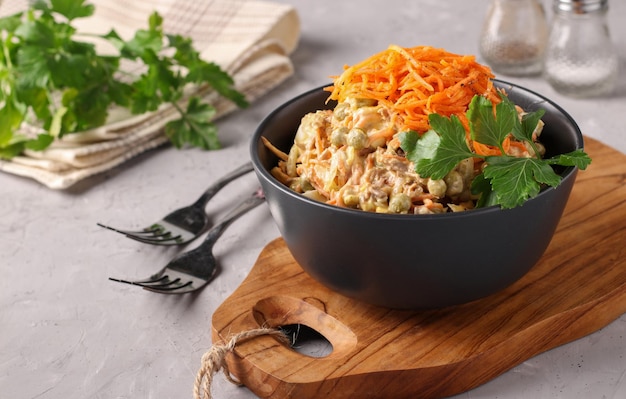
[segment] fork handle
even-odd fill
[[[209,187],[205,191],[196,201],[192,206],[204,209],[211,198],[226,185],[235,179],[253,170],[253,166],[251,162],[247,162],[247,163],[233,170],[227,174],[222,177]]]
[[[252,195],[241,202],[229,211],[226,216],[211,228],[203,242],[200,246],[205,247],[212,247],[217,240],[223,233],[229,225],[239,217],[251,210],[265,201],[265,197],[261,189],[259,187]]]

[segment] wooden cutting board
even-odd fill
[[[605,326],[626,312],[626,155],[587,137],[586,150],[594,161],[586,171],[580,172],[557,232],[542,259],[524,278],[502,292],[468,304],[438,310],[418,311],[401,311],[372,306],[347,298],[325,288],[310,278],[293,260],[281,237],[266,245],[246,280],[214,313],[212,321],[213,342],[227,341],[233,334],[265,326],[276,327],[299,323],[312,328],[329,340],[333,347],[332,353],[320,359],[299,353],[269,336],[263,336],[239,343],[227,359],[231,372],[252,391],[262,398],[440,398],[464,392],[484,383],[537,354],[587,335]]]

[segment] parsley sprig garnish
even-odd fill
[[[77,19],[92,16],[96,8],[84,0],[36,0],[26,12],[0,18],[0,158],[11,158],[26,149],[40,150],[46,148],[57,137],[94,128],[105,124],[112,104],[129,109],[135,115],[157,110],[163,104],[172,104],[180,114],[180,119],[170,121],[165,127],[165,133],[176,147],[189,145],[207,149],[216,149],[220,146],[215,127],[211,121],[216,109],[196,95],[185,98],[185,89],[192,85],[202,88],[208,86],[240,107],[248,106],[245,97],[235,89],[233,79],[215,63],[204,61],[193,47],[191,38],[163,33],[163,20],[157,12],[150,14],[147,28],[138,30],[131,39],[124,41],[114,29],[104,35],[89,35],[77,32],[72,22]],[[40,126],[44,132],[34,137],[21,134],[17,131],[25,120]],[[97,53],[93,38],[109,43],[116,51],[103,55]],[[123,62],[135,63],[141,72],[131,76],[119,68]]]
[[[539,110],[524,114],[520,121],[515,106],[505,95],[501,95],[502,101],[496,106],[495,116],[491,101],[481,96],[474,96],[466,114],[470,124],[470,137],[472,141],[500,148],[502,155],[494,156],[479,155],[472,151],[466,139],[466,131],[458,117],[454,114],[450,118],[437,114],[429,114],[429,121],[432,129],[420,136],[414,131],[400,133],[401,147],[419,175],[433,179],[442,179],[461,161],[470,157],[481,158],[485,161],[485,166],[472,183],[472,193],[480,196],[476,207],[498,205],[506,209],[522,205],[525,201],[537,195],[544,185],[555,187],[559,185],[562,178],[553,170],[552,165],[575,166],[584,171],[591,161],[588,155],[580,149],[546,159],[521,157],[507,156],[502,145],[509,134],[518,140],[529,144],[535,154],[539,154],[532,138],[533,133],[545,111]]]

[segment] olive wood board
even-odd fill
[[[443,398],[470,390],[490,380],[533,356],[597,331],[626,312],[626,155],[587,137],[585,149],[594,160],[588,169],[579,173],[566,209],[550,245],[536,266],[520,280],[497,294],[463,305],[434,310],[411,311],[390,309],[368,305],[329,290],[309,277],[292,258],[282,238],[275,239],[263,249],[248,276],[214,313],[212,320],[212,335],[215,343],[228,341],[234,334],[256,328],[303,324],[322,334],[332,345],[332,352],[325,357],[313,357],[299,353],[271,336],[261,336],[240,342],[227,357],[230,372],[260,398]]]

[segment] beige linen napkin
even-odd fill
[[[288,55],[296,48],[300,32],[299,18],[292,6],[262,1],[229,0],[92,0],[96,11],[93,17],[76,21],[77,30],[92,33],[106,33],[113,27],[122,37],[130,38],[136,30],[146,27],[148,15],[157,10],[164,19],[164,31],[173,34],[178,33],[192,38],[195,46],[205,60],[216,62],[233,76],[236,88],[251,102],[279,84],[293,74],[293,67]],[[110,169],[147,150],[162,145],[168,141],[163,132],[165,123],[178,117],[172,106],[164,106],[158,111],[137,116],[128,115],[124,110],[113,110],[106,126],[87,132],[67,135],[43,152],[29,151],[9,161],[0,161],[1,171],[31,178],[53,189],[64,189],[87,177]],[[203,94],[217,110],[216,119],[236,109],[235,105],[211,91]],[[0,6],[0,16],[8,15],[26,9],[28,0],[4,0]],[[25,125],[24,130],[32,129]]]

